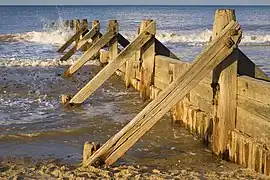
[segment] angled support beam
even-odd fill
[[[57,50],[57,52],[64,52],[65,49],[69,47],[72,43],[78,39],[79,36],[80,38],[81,34],[86,30],[82,28],[83,29],[78,30],[68,41]]]
[[[148,131],[154,126],[161,117],[165,114],[177,103],[182,99],[208,74],[236,49],[241,37],[242,31],[238,23],[233,20],[223,31],[218,38],[211,43],[196,59],[195,61],[186,72],[175,80],[161,93],[159,97],[155,99],[151,102],[131,121],[119,132],[105,143],[102,147],[95,152],[88,160],[84,162],[83,166],[87,166],[93,164],[98,160],[105,163],[107,165],[111,165],[118,159]],[[234,36],[231,36],[231,30],[235,32]]]
[[[131,43],[113,60],[98,73],[92,80],[75,95],[70,101],[71,104],[81,104],[99,87],[122,65],[131,57],[132,57],[135,52],[151,39],[154,34],[153,28],[154,30],[156,25],[154,20],[135,40]],[[102,36],[105,37],[106,35]],[[90,50],[93,49],[92,47]]]
[[[93,37],[99,32],[100,28],[100,24],[98,23],[96,26],[91,29],[88,33],[83,36],[81,40],[68,51],[60,60],[61,61],[65,61],[69,59],[73,54],[83,46],[87,44],[89,40]]]
[[[78,70],[88,61],[103,47],[112,39],[117,35],[117,31],[114,29],[110,29],[99,39],[79,58],[69,69],[64,72],[64,76],[66,77],[70,76],[76,72]]]

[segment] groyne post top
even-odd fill
[[[114,38],[110,40],[109,45],[109,61],[111,61],[117,57],[118,53],[118,39],[116,35]],[[112,31],[116,33],[115,35],[118,34],[119,30],[119,26],[117,20],[109,20],[108,25],[108,31]]]
[[[70,20],[69,23],[71,29],[73,30],[74,28],[74,20]]]
[[[88,29],[88,23],[87,19],[82,19],[81,25],[83,27],[81,28]]]
[[[214,107],[213,114],[214,118],[213,125],[213,152],[218,155],[222,156],[224,159],[228,159],[229,155],[228,146],[231,132],[235,128],[236,118],[236,107],[237,85],[237,58],[238,60],[237,50],[236,50],[213,70],[212,84],[214,97],[213,101]],[[232,20],[236,20],[235,11],[231,9],[218,9],[215,14],[215,19],[214,19],[212,40],[218,37],[221,32]]]
[[[235,10],[231,9],[220,9],[216,10],[214,22],[213,27],[213,32],[212,37],[213,39],[217,37],[221,32],[230,22],[230,21],[235,20],[236,22],[236,19]]]

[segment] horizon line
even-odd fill
[[[0,6],[270,6],[270,4],[0,4]]]

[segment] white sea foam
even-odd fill
[[[18,41],[19,40],[24,40],[29,42],[33,42],[43,44],[61,44],[65,43],[68,39],[70,37],[74,34],[74,31],[65,27],[64,26],[64,25],[60,23],[53,27],[49,26],[45,26],[44,29],[45,30],[41,32],[31,31],[33,32],[28,32],[21,34],[17,34]]]
[[[64,62],[59,61],[59,59],[52,59],[40,60],[22,59],[0,59],[0,67],[12,67],[16,66],[17,67],[42,67],[59,66],[72,65],[76,61],[75,59],[71,59],[67,61],[62,61]],[[94,65],[99,66],[99,61],[95,60],[94,60],[86,62],[86,65]]]
[[[157,33],[157,39],[163,43],[171,43],[176,44],[178,43],[187,45],[192,46],[199,46],[203,45],[209,41],[211,37],[212,33],[212,31],[207,29],[206,30],[199,32],[186,32],[182,33],[176,32],[161,32]],[[254,32],[244,32],[241,43],[243,45],[270,45],[270,34],[257,34]],[[124,33],[124,35],[128,38],[126,39],[133,40],[135,37],[135,35],[130,33]]]
[[[74,34],[74,31],[66,27],[61,23],[57,23],[53,26],[49,26],[45,24],[43,30],[44,31],[36,31],[21,33],[12,34],[0,35],[0,40],[7,41],[17,41],[32,42],[42,44],[53,44],[57,45],[65,43],[68,39],[70,37]]]

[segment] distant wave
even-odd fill
[[[206,30],[199,32],[192,32],[188,33],[186,32],[182,34],[178,33],[166,32],[157,33],[156,38],[157,36],[157,39],[164,43],[171,43],[176,44],[178,43],[182,45],[195,46],[202,46],[209,41],[212,34],[211,30],[206,29]],[[270,34],[260,35],[262,34],[253,34],[249,32],[245,33],[244,33],[242,38],[241,45],[255,45],[253,46],[260,45],[269,45],[270,47]],[[130,33],[124,33],[129,40],[131,40],[135,38],[135,36],[134,35],[130,35]]]
[[[74,32],[65,28],[65,27],[60,26],[53,29],[47,29],[42,32],[35,32],[37,31],[22,33],[14,34],[0,35],[0,41],[10,42],[15,41],[34,42],[32,43],[45,44],[60,45],[65,43],[68,39],[70,37],[74,34]],[[178,43],[182,45],[193,46],[201,46],[208,42],[212,34],[211,30],[206,29],[206,30],[199,32],[189,32],[187,31],[183,33],[167,32],[163,32],[157,33],[156,37],[163,43],[171,43],[176,44]],[[258,34],[255,32],[244,32],[242,40],[240,45],[270,45],[270,34]],[[135,38],[134,32],[123,32],[123,34],[127,39],[132,40]]]
[[[0,41],[9,42],[17,41],[21,41],[32,42],[42,44],[49,44],[60,45],[64,43],[68,40],[68,38],[72,36],[74,33],[75,32],[70,29],[65,27],[62,23],[57,23],[59,24],[55,24],[55,26],[44,26],[44,31],[40,32],[35,31],[29,32],[12,34],[0,35]]]

